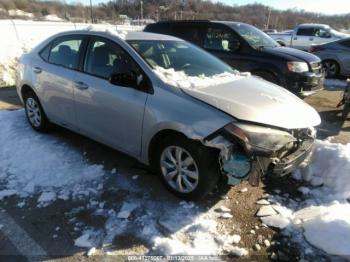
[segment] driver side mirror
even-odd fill
[[[117,85],[127,87],[137,87],[138,85],[142,80],[141,78],[141,81],[138,81],[138,77],[136,72],[132,71],[128,71],[124,72],[118,72],[111,74],[111,76],[109,78],[109,82],[114,85]],[[143,76],[141,75],[140,75],[141,77]]]
[[[237,51],[240,47],[240,42],[236,39],[232,39],[234,40],[230,40],[229,43],[228,47],[230,51]]]

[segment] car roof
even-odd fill
[[[144,32],[128,32],[126,35],[125,40],[162,40],[179,41],[183,41],[183,40],[172,36],[160,34]]]
[[[316,27],[325,28],[329,28],[329,25],[323,24],[310,23],[306,23],[304,24],[300,24],[299,27]]]
[[[81,34],[105,36],[116,36],[126,41],[131,40],[155,40],[162,41],[160,40],[177,41],[185,41],[183,40],[172,36],[154,33],[142,32],[128,31],[108,30],[92,28],[86,28],[88,29],[67,31],[57,34],[61,36],[76,34]]]
[[[210,20],[172,20],[168,21],[160,21],[154,24],[173,24],[190,23],[216,23],[228,25],[240,25],[245,24],[243,25],[248,25],[248,24],[240,22],[232,21],[228,21]]]

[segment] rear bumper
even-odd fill
[[[315,93],[320,90],[324,89],[324,72],[318,73],[308,72],[304,72],[306,73],[289,73],[286,78],[286,83],[288,90],[296,94],[299,94],[305,96]]]
[[[274,164],[270,164],[272,165],[270,169],[271,170],[273,174],[282,176],[291,173],[296,170],[305,159],[311,154],[314,144],[314,140],[309,140],[303,141],[303,143],[296,151],[281,159],[278,163]]]

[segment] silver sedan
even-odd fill
[[[178,196],[187,199],[199,199],[214,189],[220,181],[232,185],[247,179],[253,184],[257,184],[260,175],[268,173],[285,174],[295,169],[311,151],[315,135],[314,128],[321,121],[316,111],[301,100],[281,87],[247,74],[242,74],[196,46],[174,37],[147,33],[129,33],[125,36],[112,32],[103,32],[90,29],[56,34],[40,44],[29,53],[21,57],[17,73],[17,92],[24,104],[29,124],[37,131],[46,132],[55,124],[86,136],[132,156],[149,165],[159,174],[167,188]]]

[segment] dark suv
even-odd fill
[[[198,45],[240,71],[248,71],[263,78],[286,88],[293,93],[304,95],[317,90],[323,88],[324,74],[321,65],[321,60],[316,56],[306,52],[291,48],[282,47],[270,37],[255,27],[244,23],[221,21],[165,21],[147,25],[144,31],[171,35],[178,37]]]

